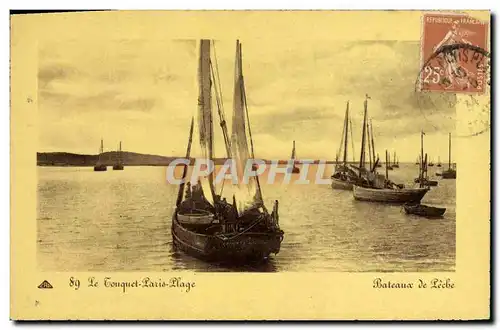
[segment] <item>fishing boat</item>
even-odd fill
[[[416,183],[421,183],[423,187],[424,186],[436,186],[438,185],[438,181],[434,180],[430,180],[428,177],[427,158],[427,154],[425,154],[423,165],[423,171],[422,168],[419,172],[419,177],[415,178],[414,181]]]
[[[223,195],[224,184],[218,192],[214,180],[214,172],[210,173],[207,177],[209,193],[205,194],[201,180],[188,189],[184,197],[184,189],[188,166],[184,165],[182,176],[183,180],[179,187],[175,210],[172,219],[172,234],[174,246],[188,254],[201,259],[227,262],[261,261],[279,252],[284,233],[279,226],[278,200],[274,203],[272,212],[269,213],[264,203],[258,177],[250,177],[247,183],[241,182],[245,165],[249,159],[255,159],[242,67],[242,59],[241,44],[237,40],[233,102],[232,134],[230,138],[227,128],[222,105],[222,97],[215,53],[211,57],[211,40],[200,40],[199,51],[198,82],[199,86],[198,113],[199,144],[206,160],[214,159],[214,138],[212,104],[212,92],[216,95],[219,120],[226,148],[227,158],[235,162],[238,178],[237,189],[238,199],[234,193],[230,204]],[[186,159],[190,158],[194,121],[192,119],[186,155]],[[244,194],[252,198],[243,199]]]
[[[120,140],[119,147],[117,153],[116,162],[113,166],[113,170],[122,170],[124,169],[123,162],[122,147],[122,143]]]
[[[456,170],[452,167],[451,158],[451,133],[449,133],[449,154],[448,165],[448,169],[444,171],[442,171],[441,175],[443,179],[456,179]]]
[[[428,189],[416,188],[387,189],[381,188],[372,188],[354,185],[353,190],[355,200],[364,201],[400,204],[400,203],[413,202],[419,202],[423,198],[426,193]]]
[[[351,131],[351,138],[352,136],[352,124],[349,119],[349,102],[347,102],[341,141],[340,147],[336,157],[336,164],[335,168],[334,173],[331,177],[331,185],[333,189],[340,190],[352,190],[353,183],[357,181],[357,173],[352,169],[348,165],[347,158],[348,160],[348,143],[349,131]],[[343,159],[340,164],[338,158],[340,153],[343,153]]]
[[[101,139],[101,143],[98,158],[98,160],[95,166],[94,167],[94,171],[107,171],[107,166],[104,164],[103,163],[102,156],[104,152],[103,145],[103,139]]]
[[[429,167],[433,167],[434,165],[434,164],[431,159],[430,162],[428,164]]]
[[[297,174],[295,173],[300,173],[300,169],[296,166],[296,154],[295,141],[294,139],[293,144],[291,158],[291,166],[287,168],[287,172]]]
[[[391,163],[390,156],[389,154],[386,158],[386,162],[385,166],[386,170],[393,170],[393,167]]]
[[[426,153],[424,158],[424,138],[425,133],[421,130],[421,154],[419,158],[421,160],[419,166],[419,176],[413,180],[416,183],[420,183],[421,188],[422,187],[427,186],[437,186],[438,182],[434,180],[430,180],[428,176],[428,174],[427,153]]]
[[[392,168],[399,168],[399,161],[398,161],[396,156],[396,152],[394,152],[394,158],[392,166]]]
[[[440,157],[438,157],[438,162],[436,166],[439,167],[443,166],[442,165],[440,161]]]
[[[430,188],[405,188],[403,184],[397,184],[391,181],[388,174],[390,163],[388,153],[386,149],[386,171],[385,176],[381,175],[376,172],[376,165],[369,170],[365,169],[366,120],[367,116],[368,100],[369,98],[367,94],[364,104],[364,118],[359,169],[360,169],[358,182],[353,187],[353,196],[355,200],[386,203],[395,203],[418,202],[422,199]]]
[[[418,203],[406,203],[403,205],[404,211],[405,209],[406,214],[412,214],[428,218],[438,218],[443,216],[446,211],[446,208],[445,208],[430,206]]]

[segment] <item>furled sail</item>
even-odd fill
[[[231,143],[232,154],[238,178],[238,189],[235,195],[238,206],[238,213],[241,215],[250,208],[262,206],[263,204],[258,179],[257,177],[250,177],[247,184],[242,182],[244,175],[245,168],[248,160],[254,157],[252,149],[252,155],[249,149],[249,140],[247,136],[247,128],[251,140],[251,133],[248,118],[244,81],[242,70],[242,63],[241,44],[237,40],[236,47],[235,76],[234,86],[233,103],[232,132]]]

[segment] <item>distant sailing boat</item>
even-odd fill
[[[107,166],[102,163],[102,154],[104,153],[103,144],[103,140],[101,137],[101,143],[98,158],[98,160],[95,166],[94,167],[94,171],[107,171]]]
[[[428,164],[429,167],[433,167],[434,165],[434,164],[431,159],[430,162]]]
[[[346,112],[345,115],[342,135],[341,142],[341,150],[343,150],[343,159],[341,164],[339,164],[338,159],[340,151],[337,153],[336,160],[335,172],[331,177],[332,182],[331,185],[333,189],[346,190],[352,190],[353,184],[357,179],[357,175],[355,171],[348,167],[347,159],[348,157],[348,140],[350,123],[349,116],[349,102],[347,102]],[[352,126],[351,128],[351,134],[352,132]]]
[[[434,180],[429,180],[428,176],[428,172],[427,153],[425,153],[425,158],[424,155],[424,150],[423,137],[425,133],[422,130],[421,135],[421,154],[420,158],[421,160],[419,168],[419,176],[413,180],[415,181],[413,182],[421,184],[420,185],[420,187],[431,186],[437,186],[438,182]]]
[[[296,163],[296,156],[295,139],[293,142],[292,155],[291,153],[292,166],[288,168],[287,169],[288,173],[300,173],[300,169],[295,165]]]
[[[359,181],[353,187],[353,196],[355,200],[388,203],[397,203],[418,202],[422,199],[429,189],[427,188],[406,188],[401,184],[396,184],[390,181],[388,173],[390,161],[388,153],[386,149],[386,170],[385,177],[377,173],[375,169],[376,165],[368,172],[365,168],[365,155],[367,106],[369,97],[366,95],[363,128],[363,134],[359,170]]]
[[[399,168],[399,162],[396,157],[396,152],[394,152],[394,158],[392,166],[394,168]]]
[[[122,143],[120,140],[119,147],[119,148],[117,152],[117,158],[116,163],[113,167],[113,170],[122,170],[124,169],[123,162],[122,147]]]
[[[393,166],[391,165],[391,161],[390,156],[391,155],[387,154],[385,166],[386,170],[393,170]]]
[[[442,172],[442,174],[441,174],[443,179],[456,179],[456,170],[452,167],[451,158],[451,133],[449,133],[449,154],[448,169]]]
[[[439,167],[443,166],[442,165],[440,161],[440,157],[438,157],[438,162],[436,166]]]
[[[248,194],[252,200],[246,201],[242,198],[237,200],[236,195],[232,195],[232,204],[222,197],[222,190],[217,194],[212,171],[208,176],[209,193],[205,196],[201,183],[188,188],[184,199],[184,184],[180,184],[175,211],[172,218],[172,235],[174,246],[195,257],[203,259],[223,261],[265,260],[270,254],[279,252],[284,233],[279,227],[278,201],[274,201],[273,212],[269,213],[264,203],[258,177],[250,177],[247,184],[237,184],[238,195]],[[248,160],[255,158],[247,105],[244,79],[242,71],[242,61],[241,44],[237,40],[233,102],[232,136],[230,141],[225,123],[223,110],[221,104],[222,94],[218,77],[216,58],[211,59],[210,52],[211,45],[210,40],[200,40],[200,48],[198,74],[199,93],[198,102],[198,118],[199,140],[204,156],[209,160],[214,160],[214,138],[212,104],[212,87],[214,88],[227,157],[233,160],[239,179]],[[194,122],[192,120],[186,157],[190,158]],[[184,166],[183,179],[187,176],[187,166]]]

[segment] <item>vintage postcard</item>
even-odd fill
[[[483,320],[490,319],[490,11],[109,11],[11,15],[11,318],[15,320]]]

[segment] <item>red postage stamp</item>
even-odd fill
[[[423,27],[421,45],[421,54],[420,91],[441,91],[475,93],[482,93],[489,81],[486,76],[489,65],[489,54],[486,50],[489,24],[466,15],[433,13],[423,15]]]

